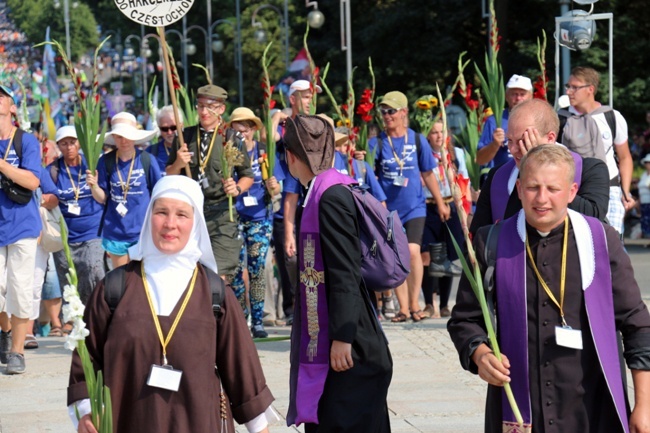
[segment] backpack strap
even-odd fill
[[[611,148],[614,148],[615,144],[614,140],[615,140],[617,132],[615,112],[612,108],[611,110],[604,112],[604,116],[610,129],[612,137],[612,143]],[[614,154],[617,166],[618,166],[618,159],[615,151]]]
[[[12,144],[14,148],[16,154],[19,159],[22,160],[22,140],[24,132],[22,129],[18,128],[17,129],[14,135],[13,144]]]
[[[153,182],[149,178],[150,174],[151,160],[151,155],[147,152],[143,150],[140,154],[141,162],[145,176],[145,181],[150,194],[151,195],[153,187]]]
[[[217,320],[223,313],[221,306],[222,306],[225,296],[225,283],[222,278],[210,269],[202,265],[207,275],[212,294],[212,304],[213,314]]]
[[[559,130],[558,135],[555,142],[562,143],[563,133],[564,128],[567,122],[567,119],[572,115],[570,111],[565,108],[563,108],[559,110],[558,109],[557,113],[559,120]]]
[[[57,158],[50,166],[50,175],[55,185],[57,184],[59,171],[60,171],[59,165],[60,165],[61,158]]]
[[[108,195],[107,193],[101,217],[97,235],[98,237],[102,237],[102,232],[105,218],[109,204],[111,196],[111,191],[110,182],[111,174],[115,166],[115,162],[111,155],[117,150],[113,150],[108,153],[106,153],[102,159],[105,167],[106,175],[106,179],[108,187]]]
[[[497,244],[502,227],[501,220],[491,226],[488,233],[484,249],[484,260],[486,264],[486,268],[483,279],[483,287],[485,294],[488,307],[492,321],[492,325],[496,328],[494,301],[494,274],[497,256]]]
[[[126,288],[125,282],[126,276],[126,266],[120,266],[107,273],[104,282],[104,298],[109,307],[111,314],[113,314],[125,292]],[[223,314],[221,306],[225,297],[225,283],[219,276],[210,269],[202,265],[207,275],[212,294],[212,309],[216,320]]]
[[[104,282],[104,298],[109,307],[111,315],[113,314],[119,303],[126,289],[125,285],[126,273],[126,266],[121,266],[114,269],[106,274]]]

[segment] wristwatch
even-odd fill
[[[236,185],[236,188],[238,192],[238,195],[241,195],[242,194],[242,190],[240,186],[238,185]]]

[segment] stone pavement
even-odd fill
[[[384,324],[394,362],[394,374],[388,397],[392,431],[396,433],[434,432],[441,433],[482,431],[485,387],[479,378],[462,370],[456,353],[446,331],[446,321],[442,319],[431,319],[418,323]],[[65,406],[70,353],[63,348],[63,338],[39,338],[40,349],[27,351],[27,374],[15,376],[0,375],[0,433],[74,433]],[[257,343],[259,353],[269,386],[275,397],[274,407],[283,418],[288,407],[289,341]],[[627,242],[628,248],[646,304],[650,302],[650,249],[643,248],[643,242]],[[271,432],[303,432],[302,428],[287,428],[283,420],[271,424]],[[271,336],[289,335],[289,327],[268,328]],[[243,433],[247,430],[240,426],[236,431]]]

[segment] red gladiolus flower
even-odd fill
[[[276,104],[276,101],[272,99],[269,102],[269,107],[270,109],[274,109]]]
[[[549,81],[547,80],[545,81],[542,76],[539,76],[535,83],[533,85],[535,90],[534,93],[534,98],[542,99],[546,100],[547,96],[546,88],[544,83]]]
[[[346,112],[348,111],[348,105],[344,103],[345,104],[341,104],[340,109],[341,107],[341,111]]]
[[[472,111],[478,109],[479,105],[479,103],[477,100],[469,99],[470,100],[466,100],[466,104],[468,107],[468,109]]]
[[[99,104],[100,99],[100,95],[99,94],[95,94],[94,98],[95,102],[95,104]]]
[[[81,84],[81,77],[79,76],[75,77],[77,78],[76,80],[77,86],[79,86],[80,88]]]
[[[84,91],[82,91],[81,90],[80,95],[82,101],[86,99],[86,95]]]
[[[468,193],[469,183],[469,179],[464,177],[461,173],[456,176],[456,182],[460,189],[462,196],[462,200],[463,208],[465,209],[466,213],[470,213],[472,204],[470,200],[467,199]]]
[[[364,89],[364,91],[362,93],[360,101],[362,103],[370,102],[371,104],[372,91],[369,89]]]

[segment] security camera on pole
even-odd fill
[[[142,25],[156,27],[160,37],[168,82],[173,84],[173,79],[169,61],[168,46],[166,42],[164,28],[178,21],[184,17],[193,5],[194,0],[181,0],[166,2],[134,2],[127,0],[115,0],[115,4],[122,13],[130,19]],[[172,103],[175,121],[177,125],[183,124],[180,118],[178,112],[178,106],[174,86],[170,85],[169,90]],[[179,148],[186,147],[182,134],[178,134]],[[185,165],[185,172],[188,177],[191,177],[189,166]]]

